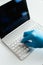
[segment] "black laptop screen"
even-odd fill
[[[0,7],[0,37],[2,38],[16,28],[25,22],[30,19],[27,6],[26,4],[26,0],[13,0],[15,1],[11,1],[7,3]]]

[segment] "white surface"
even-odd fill
[[[43,49],[36,49],[30,56],[28,56],[28,58],[26,58],[24,61],[19,61],[17,58],[0,40],[0,65],[42,65],[43,64]],[[35,21],[43,25],[43,0],[27,0],[27,3],[28,3],[28,8],[29,8],[29,10],[31,17]],[[1,0],[0,0],[1,1]],[[0,2],[1,3],[1,2]]]
[[[0,6],[4,5],[5,4],[10,1],[12,0],[0,0]]]
[[[43,0],[27,0],[29,12],[30,12],[30,15],[33,20],[41,24],[42,26],[43,24]]]

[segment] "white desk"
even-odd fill
[[[43,49],[37,49],[34,51],[34,55],[33,52],[30,56],[29,55],[27,59],[26,57],[26,59],[22,61],[18,60],[18,58],[5,46],[0,40],[0,65],[42,65],[43,63]],[[29,10],[31,18],[35,21],[41,24],[42,26],[43,24],[43,0],[27,0]],[[3,0],[0,0],[0,4],[1,3]],[[5,1],[7,0],[4,0]]]

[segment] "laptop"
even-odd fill
[[[31,19],[29,13],[27,4],[26,0],[13,0],[1,6],[0,7],[0,36],[2,43],[4,43],[16,56],[21,60],[22,60],[28,56],[29,54],[30,56],[30,54],[34,49],[29,47],[28,49],[26,46],[25,46],[20,42],[23,37],[23,33],[26,31],[33,30],[34,29],[41,30],[42,29],[41,26],[32,20]]]

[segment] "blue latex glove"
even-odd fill
[[[28,47],[41,48],[43,48],[43,33],[36,30],[31,30],[33,31],[24,32],[23,38],[21,42],[27,46]]]

